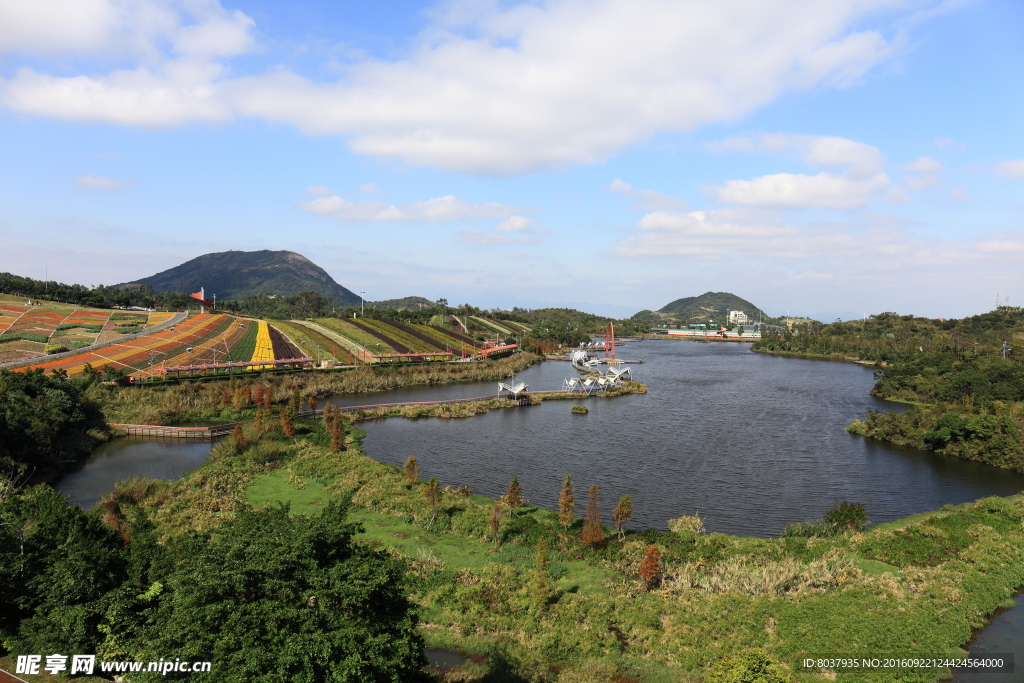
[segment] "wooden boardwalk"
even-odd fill
[[[182,427],[151,425],[119,424],[110,423],[110,426],[126,432],[128,436],[158,438],[187,439],[211,439],[230,434],[238,423],[230,423],[206,427]]]

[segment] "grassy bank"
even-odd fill
[[[101,405],[107,420],[114,423],[171,425],[186,422],[223,422],[251,419],[255,413],[252,400],[260,386],[274,404],[289,402],[297,391],[301,403],[305,405],[309,398],[322,398],[339,393],[367,393],[384,391],[419,385],[435,385],[472,381],[497,381],[506,379],[540,360],[536,355],[521,353],[506,358],[472,363],[429,363],[390,367],[375,366],[341,370],[312,371],[281,376],[273,375],[202,381],[190,381],[168,386],[136,386],[124,387],[96,384],[89,388],[88,397]]]
[[[870,366],[885,367],[887,362],[860,358],[840,353],[818,353],[778,350],[768,347],[760,347],[755,343],[751,351],[784,357],[814,360],[821,360],[845,362],[852,362]]]
[[[352,430],[344,451],[332,454],[321,423],[309,421],[288,438],[275,428],[258,434],[250,425],[241,453],[230,440],[216,446],[208,464],[177,482],[141,481],[123,483],[107,498],[123,511],[142,510],[167,542],[193,531],[210,531],[243,507],[289,502],[294,514],[315,515],[329,499],[353,493],[353,516],[365,526],[360,541],[405,559],[415,576],[414,600],[421,606],[421,631],[429,645],[485,655],[488,663],[467,665],[448,677],[454,681],[698,681],[739,652],[760,651],[798,681],[935,681],[943,671],[884,673],[803,671],[798,660],[813,655],[856,656],[894,654],[937,655],[955,652],[1024,579],[1024,498],[992,498],[861,531],[823,537],[747,538],[698,533],[699,522],[678,533],[627,532],[621,542],[613,530],[602,526],[598,541],[584,544],[578,515],[563,526],[557,513],[526,505],[500,511],[496,538],[491,523],[496,501],[472,494],[458,481],[445,482],[435,498],[425,495],[431,484],[413,480],[402,469],[371,460],[358,449],[359,430]],[[642,578],[645,554],[653,546],[661,556],[649,581]],[[547,565],[536,559],[542,541],[547,551]],[[586,481],[577,482],[577,500],[585,498]],[[603,501],[602,512],[607,521],[612,501]]]

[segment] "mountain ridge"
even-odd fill
[[[358,295],[339,284],[322,268],[300,254],[285,250],[231,251],[204,254],[154,275],[116,286],[121,287],[149,284],[156,291],[169,291],[196,292],[203,287],[209,299],[215,295],[219,300],[240,299],[259,293],[271,296],[293,296],[305,291],[313,291],[339,304],[357,304],[361,300]]]

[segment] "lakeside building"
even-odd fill
[[[701,329],[682,329],[663,327],[651,328],[649,334],[676,336],[692,338],[707,338],[748,339],[753,340],[760,339],[762,335],[756,325],[740,325],[733,331]]]
[[[739,324],[744,325],[750,322],[750,318],[746,315],[744,311],[734,310],[730,310],[728,313],[728,320],[730,324]]]

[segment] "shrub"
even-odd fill
[[[574,414],[588,414],[589,410],[586,406],[578,405],[573,405],[570,411]]]
[[[411,484],[415,484],[418,480],[418,464],[415,456],[410,456],[407,460],[404,467],[404,475],[407,481]]]
[[[46,343],[49,339],[47,336],[33,333],[22,332],[20,333],[8,333],[0,334],[0,342],[21,340],[28,341],[32,341],[42,343]]]
[[[68,346],[63,344],[50,344],[45,347],[45,354],[54,354],[61,353],[69,351]]]
[[[856,502],[843,501],[837,503],[823,514],[822,521],[835,527],[840,531],[860,531],[869,521],[863,504]]]
[[[739,654],[725,657],[713,666],[704,679],[704,683],[789,683],[792,679],[778,663],[762,650],[755,649],[743,652]]]
[[[695,534],[702,534],[705,530],[704,520],[699,517],[699,510],[692,516],[682,516],[676,519],[668,520],[669,530],[675,533],[691,532]]]

